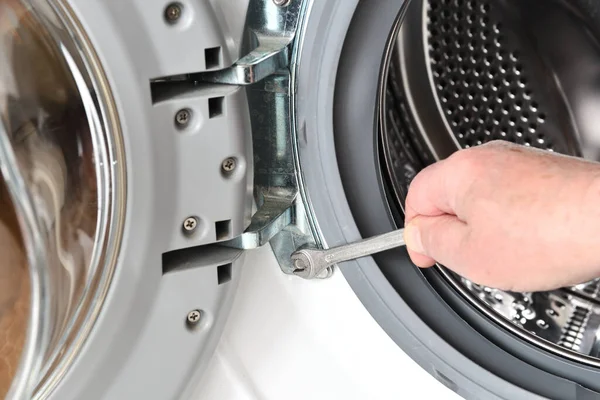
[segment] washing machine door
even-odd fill
[[[252,138],[247,96],[242,86],[185,80],[185,74],[224,69],[240,58],[248,4],[243,2],[188,2],[138,1],[116,2],[0,0],[0,165],[2,174],[0,218],[1,251],[0,282],[0,395],[9,399],[76,398],[185,398],[215,348],[235,291],[244,250],[219,244],[241,235],[249,224],[252,211]]]
[[[83,0],[4,0],[0,2],[0,163],[3,178],[2,245],[7,254],[0,270],[3,286],[0,324],[9,344],[0,350],[6,366],[0,384],[10,398],[189,398],[222,333],[247,251],[270,245],[283,273],[297,279],[323,279],[342,273],[367,309],[396,344],[445,385],[467,398],[595,398],[600,394],[597,334],[600,323],[597,281],[549,293],[508,293],[476,285],[442,268],[418,271],[402,248],[354,260],[310,274],[291,258],[298,249],[332,247],[400,228],[403,199],[410,181],[421,168],[459,149],[499,138],[554,151],[597,159],[593,112],[597,90],[597,6],[587,1],[492,2],[485,0],[264,0],[91,2]]]

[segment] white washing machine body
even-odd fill
[[[0,164],[3,180],[18,218],[29,270],[29,325],[21,332],[20,363],[7,396],[11,399],[289,399],[494,398],[524,399],[539,398],[592,399],[600,393],[596,359],[564,345],[556,320],[567,326],[581,310],[556,311],[545,325],[558,338],[553,342],[517,320],[504,319],[453,281],[442,267],[422,272],[412,265],[404,248],[359,258],[317,272],[292,256],[300,249],[324,249],[395,230],[402,222],[384,165],[394,164],[408,183],[418,169],[404,159],[388,163],[385,143],[389,126],[397,122],[385,97],[398,88],[390,66],[395,48],[403,63],[416,58],[413,46],[396,46],[404,18],[421,27],[426,18],[426,2],[415,0],[141,0],[93,2],[85,0],[0,0]],[[562,296],[592,314],[595,299],[573,290]],[[448,7],[464,7],[489,12],[488,0],[456,1]],[[414,107],[417,95],[395,111],[416,108],[423,123],[426,107]],[[433,82],[429,72],[415,68],[420,82]],[[405,157],[427,150],[431,140],[412,152],[407,147]],[[400,148],[413,142],[407,137],[392,141]],[[481,290],[484,301],[492,293],[505,300],[505,294]],[[571,341],[582,341],[584,333],[577,331]]]
[[[118,235],[122,240],[112,276],[107,276],[107,293],[94,299],[102,306],[97,314],[82,309],[74,316],[87,318],[90,329],[78,345],[62,343],[63,356],[51,369],[43,365],[51,360],[26,351],[48,343],[53,323],[46,319],[29,334],[18,373],[8,398],[164,399],[397,398],[411,393],[439,397],[450,392],[402,352],[371,317],[339,272],[327,280],[308,281],[283,272],[267,241],[252,249],[228,243],[245,232],[257,207],[253,199],[253,133],[245,85],[265,78],[251,77],[238,83],[185,83],[184,75],[235,68],[256,32],[246,27],[249,11],[256,7],[256,24],[267,32],[278,32],[285,23],[287,7],[271,2],[240,0],[214,2],[198,1],[173,2],[143,0],[108,3],[79,1],[2,2],[2,11],[13,20],[5,25],[4,34],[23,31],[27,18],[39,23],[37,35],[51,37],[77,81],[78,68],[89,74],[77,91],[88,96],[100,129],[108,138],[107,172],[123,193],[104,193],[114,203],[122,195],[123,221]],[[287,43],[260,42],[280,58],[268,74],[286,70],[297,26],[287,30]],[[10,124],[5,120],[2,133],[6,152],[18,153]],[[299,20],[301,2],[294,2],[293,18]],[[4,55],[8,68],[14,69],[12,55]],[[227,159],[236,165],[234,171],[226,171]],[[13,203],[21,205],[12,185]],[[31,281],[40,288],[43,294],[44,281]],[[32,76],[12,78],[18,83]],[[172,91],[180,82],[186,89]],[[36,185],[26,188],[34,194]],[[32,212],[38,218],[41,208]]]
[[[410,399],[414,398],[457,399],[461,397],[436,379],[407,355],[381,328],[364,307],[342,275],[338,273],[324,281],[307,281],[281,274],[270,248],[265,248],[248,255],[231,313],[218,346],[194,397],[198,399],[317,399]]]

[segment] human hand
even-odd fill
[[[541,291],[584,282],[600,276],[600,164],[498,141],[462,151],[421,171],[411,184],[406,201],[405,236],[410,257],[417,266],[427,268],[438,262],[475,283],[500,289],[516,291]]]

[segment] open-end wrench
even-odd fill
[[[387,250],[403,246],[405,245],[404,236],[404,229],[400,229],[391,232],[352,243],[328,249],[301,249],[294,252],[291,256],[294,269],[294,274],[306,279],[311,279],[319,276],[328,268],[338,263],[368,256]]]

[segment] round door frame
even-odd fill
[[[296,75],[296,114],[299,154],[307,200],[318,222],[323,241],[331,246],[386,232],[395,229],[379,170],[379,155],[377,141],[377,103],[381,67],[390,33],[407,2],[400,0],[333,0],[325,2],[313,1],[302,33]],[[598,393],[585,388],[597,386],[597,371],[561,359],[531,346],[503,330],[468,306],[454,293],[441,286],[434,289],[423,273],[412,266],[405,250],[397,250],[347,263],[340,269],[365,306],[392,339],[418,363],[450,388],[466,398],[534,398],[538,396],[571,399],[596,398]]]

